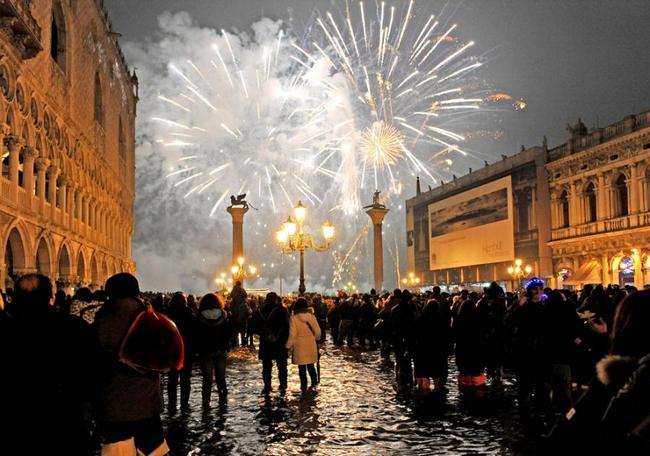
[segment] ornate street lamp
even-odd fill
[[[522,259],[516,259],[513,265],[507,268],[508,273],[512,276],[513,280],[516,280],[518,284],[518,289],[522,288],[521,287],[521,281],[532,273],[533,269],[529,264],[523,265]]]
[[[294,208],[293,217],[290,215],[284,223],[281,229],[276,232],[276,239],[280,248],[282,253],[290,254],[297,251],[300,253],[300,280],[299,291],[302,296],[306,289],[304,275],[304,253],[306,249],[311,248],[315,251],[320,252],[328,250],[331,242],[335,234],[335,227],[327,221],[321,228],[321,233],[324,239],[324,243],[320,244],[316,244],[311,234],[307,233],[304,228],[304,224],[307,213],[306,208],[300,200]]]
[[[414,272],[409,272],[406,277],[402,279],[402,284],[406,287],[414,287],[419,285],[420,283],[420,278],[416,276]]]
[[[232,278],[235,282],[239,281],[242,282],[246,278],[255,276],[257,272],[257,268],[251,264],[246,267],[244,257],[238,257],[236,263],[231,268]]]

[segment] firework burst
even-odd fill
[[[477,111],[483,101],[478,90],[469,87],[468,76],[482,64],[468,53],[475,42],[462,42],[455,34],[457,25],[444,23],[434,15],[417,14],[415,2],[411,1],[400,8],[382,1],[370,6],[361,2],[346,2],[344,11],[337,13],[328,12],[317,19],[311,35],[313,39],[295,58],[307,67],[327,62],[331,73],[331,83],[326,84],[331,97],[345,98],[348,102],[332,107],[341,110],[338,115],[349,119],[337,132],[341,142],[339,166],[337,172],[341,190],[341,208],[350,211],[358,210],[359,192],[383,188],[399,194],[401,179],[421,173],[436,183],[436,163],[449,163],[443,155],[468,153],[460,147],[465,137],[451,129],[463,119]]]

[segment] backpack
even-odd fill
[[[120,346],[118,357],[119,362],[127,365],[136,371],[143,374],[160,373],[167,373],[174,370],[180,370],[184,363],[184,343],[179,331],[173,321],[163,314],[155,311],[151,305],[146,304],[144,310],[137,315],[131,324]]]
[[[278,343],[280,338],[279,331],[273,331],[268,325],[271,316],[275,311],[278,307],[274,307],[266,318],[265,318],[260,309],[259,312],[261,317],[265,324],[263,329],[261,333],[261,340],[266,344],[273,344]]]

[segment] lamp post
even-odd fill
[[[295,207],[293,217],[290,215],[280,229],[276,233],[276,239],[280,247],[282,253],[290,254],[294,252],[298,251],[300,255],[300,277],[299,292],[302,296],[306,290],[304,275],[304,253],[306,249],[311,248],[316,251],[321,252],[329,249],[330,243],[334,236],[335,231],[334,226],[327,222],[320,228],[324,239],[324,244],[316,244],[313,238],[309,233],[305,232],[304,225],[306,214],[306,208],[300,200]]]
[[[406,288],[418,286],[420,283],[420,278],[416,276],[414,272],[409,272],[406,277],[402,279],[402,283]]]
[[[251,264],[246,267],[245,262],[245,257],[238,257],[236,262],[231,268],[232,277],[235,282],[239,281],[242,282],[246,278],[255,276],[257,272],[257,268]]]
[[[513,265],[509,266],[507,270],[513,279],[513,284],[516,279],[518,285],[518,289],[522,288],[521,287],[521,280],[531,274],[532,270],[533,270],[532,266],[528,264],[524,265],[521,259],[515,259]]]

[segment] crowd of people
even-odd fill
[[[262,367],[263,395],[273,392],[273,368],[275,364],[280,395],[288,390],[288,359],[298,367],[301,392],[307,394],[319,385],[321,346],[328,343],[351,349],[378,350],[382,362],[394,366],[396,387],[403,392],[414,392],[416,398],[446,393],[451,362],[455,363],[459,391],[480,399],[492,388],[503,388],[504,372],[514,374],[520,418],[525,428],[542,429],[549,442],[595,451],[610,448],[633,454],[647,449],[650,438],[650,290],[613,286],[586,286],[578,292],[545,288],[543,280],[532,278],[521,293],[506,292],[495,282],[480,293],[464,290],[447,294],[438,287],[416,292],[406,289],[380,293],[293,296],[283,297],[271,292],[263,296],[249,295],[238,282],[227,296],[211,292],[199,297],[182,293],[141,293],[136,277],[123,272],[108,279],[103,290],[78,289],[73,297],[56,290],[48,277],[30,273],[18,279],[14,289],[3,293],[0,308],[0,361],[4,369],[0,382],[3,405],[0,446],[25,449],[20,454],[94,454],[100,441],[103,454],[110,455],[131,448],[149,456],[168,453],[160,417],[164,404],[162,388],[166,384],[168,411],[190,408],[192,368],[200,369],[202,405],[209,408],[214,390],[220,403],[228,396],[227,370],[228,352],[237,346],[257,351]],[[159,357],[151,364],[166,365],[165,353],[144,354],[145,361],[134,361],[138,354],[125,354],[126,339],[137,342],[137,332],[167,334],[161,338],[166,353],[184,352],[182,366],[156,370],[145,367],[147,357]],[[44,438],[25,438],[31,431]]]

